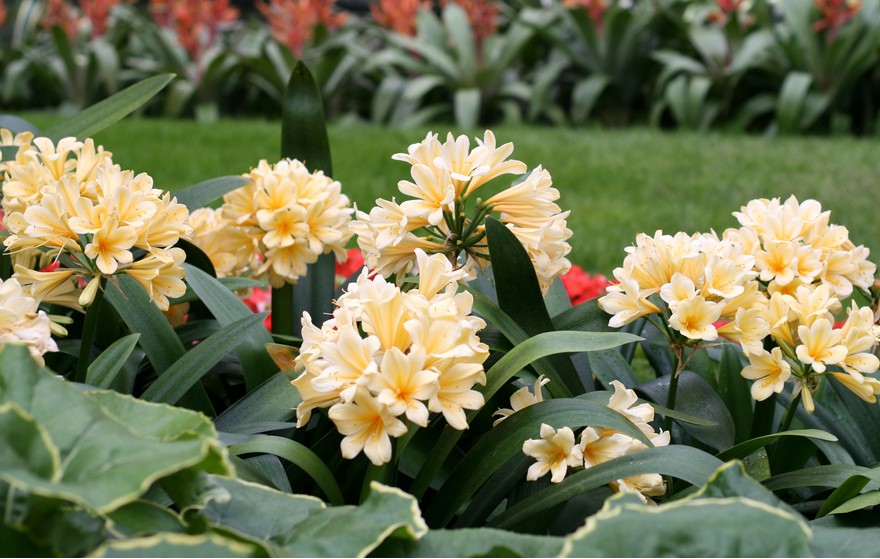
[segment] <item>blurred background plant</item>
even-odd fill
[[[297,59],[312,66],[330,121],[362,121],[402,128],[443,121],[465,128],[497,123],[575,126],[621,126],[649,124],[661,128],[720,129],[769,134],[818,133],[876,134],[880,102],[880,0],[808,0],[792,2],[765,0],[375,0],[369,2],[324,0],[197,1],[65,0],[4,0],[0,13],[0,102],[8,109],[57,108],[70,113],[141,79],[164,71],[177,74],[176,82],[140,111],[147,114],[214,120],[220,116],[272,116],[278,114],[287,77]]]

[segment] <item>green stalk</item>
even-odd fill
[[[676,368],[671,378],[667,396],[666,407],[670,410],[674,410],[676,401],[680,374],[685,365],[684,354],[686,350],[683,346],[673,346],[673,352],[676,358]],[[668,432],[672,429],[673,417],[667,416],[664,421],[664,430]]]
[[[783,419],[778,432],[788,431],[795,416],[800,403],[803,391],[809,389],[804,385],[801,390],[797,395],[792,397],[790,404]]]
[[[91,348],[94,342],[98,328],[100,312],[104,297],[104,280],[96,291],[92,303],[86,310],[81,339],[79,357],[76,370],[75,381],[81,383],[85,383],[88,369],[91,363]]]
[[[295,335],[294,296],[293,285],[285,283],[281,288],[272,288],[271,295],[272,329],[272,333],[280,335],[293,337]]]

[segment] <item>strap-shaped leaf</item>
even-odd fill
[[[513,233],[503,224],[495,218],[487,218],[486,229],[499,307],[519,324],[528,335],[533,335],[556,330],[546,308],[532,263],[525,249]],[[568,356],[560,355],[548,360],[555,373],[556,386],[550,390],[562,396],[576,395],[583,392],[584,388],[572,363]]]
[[[240,176],[224,176],[211,179],[198,183],[177,191],[174,193],[178,202],[185,205],[191,212],[196,209],[208,206],[228,193],[249,183],[250,179]]]
[[[185,263],[187,282],[222,326],[227,326],[238,320],[253,316],[252,312],[243,301],[216,279],[199,269]],[[277,368],[266,351],[266,344],[273,342],[271,336],[264,326],[252,329],[246,337],[242,335],[237,351],[245,378],[246,387],[249,392],[277,372]]]
[[[275,455],[288,461],[300,468],[317,483],[332,505],[341,505],[345,503],[339,486],[330,470],[320,457],[307,447],[295,441],[281,437],[266,435],[259,435],[246,442],[231,446],[229,450],[232,454],[237,455],[256,453],[263,453]]]
[[[86,379],[86,384],[101,388],[108,388],[131,354],[140,338],[140,334],[137,333],[122,337],[109,346],[88,368]]]
[[[722,463],[719,459],[693,447],[674,445],[665,447],[651,448],[605,462],[573,474],[558,484],[554,484],[525,501],[518,503],[491,520],[490,525],[501,528],[518,526],[535,516],[544,513],[549,508],[590,490],[620,479],[636,475],[654,473],[673,476],[696,486],[703,486]]]
[[[241,339],[262,326],[266,313],[260,313],[236,321],[224,327],[204,340],[169,367],[144,393],[142,397],[146,400],[174,404],[231,350],[237,347]]]
[[[727,449],[717,455],[721,459],[725,461],[736,459],[742,459],[759,449],[773,442],[782,437],[794,436],[795,437],[804,437],[833,442],[837,442],[837,437],[827,432],[815,429],[805,429],[801,430],[791,430],[750,439]]]
[[[217,428],[224,432],[243,433],[250,431],[251,427],[266,422],[283,422],[295,416],[295,409],[301,400],[300,394],[284,373],[278,372],[258,387],[234,403],[216,418]]]
[[[308,266],[307,274],[303,277],[292,287],[293,293],[294,316],[296,319],[293,325],[293,336],[301,337],[301,318],[304,312],[308,312],[313,319],[322,321],[333,312],[333,303],[335,279],[336,259],[333,253],[321,254],[316,262]]]
[[[64,137],[72,136],[79,138],[89,137],[120,120],[143,105],[158,93],[174,78],[174,74],[161,74],[141,81],[85,109],[70,119],[51,127],[45,131],[44,135],[56,141]]]
[[[542,422],[557,428],[566,426],[575,429],[589,425],[608,428],[632,436],[650,446],[650,442],[643,433],[622,415],[603,404],[580,399],[555,399],[536,404],[523,409],[506,419],[477,442],[458,464],[443,485],[426,513],[426,519],[430,526],[444,527],[456,512],[491,475],[508,460],[522,452],[523,441],[538,437]]]

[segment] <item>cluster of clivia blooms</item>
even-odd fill
[[[854,289],[868,294],[874,286],[876,267],[868,259],[868,248],[853,245],[845,227],[830,223],[830,213],[813,199],[800,203],[794,196],[783,202],[779,199],[755,199],[733,214],[742,226],[726,230],[720,238],[715,234],[640,235],[614,276],[618,283],[608,288],[608,294],[598,300],[601,307],[612,316],[610,326],[618,327],[644,316],[668,337],[681,358],[687,346],[705,346],[722,337],[739,343],[750,364],[742,370],[742,376],[753,381],[751,392],[754,399],[763,401],[793,381],[793,396],[802,400],[808,413],[815,409],[813,396],[823,377],[831,377],[864,400],[873,404],[880,389],[880,381],[871,375],[880,368],[880,361],[874,352],[880,339],[875,310],[852,301],[837,329],[835,325],[843,311],[841,300],[854,296]]]

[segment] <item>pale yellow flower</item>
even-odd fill
[[[635,444],[639,444],[644,449],[644,445],[630,437],[618,432],[599,428],[587,427],[581,434],[579,446],[583,457],[583,467],[588,468],[628,454],[632,451]]]
[[[827,365],[837,364],[844,360],[848,353],[846,346],[840,344],[841,339],[840,332],[833,330],[831,321],[825,318],[819,318],[810,326],[802,325],[798,326],[798,334],[801,344],[796,347],[796,355],[801,362],[812,366],[816,372],[821,373],[825,371]]]
[[[529,390],[529,386],[523,386],[511,395],[510,400],[510,408],[501,408],[492,414],[499,418],[494,421],[493,426],[496,426],[504,420],[522,409],[543,401],[543,395],[540,388],[551,381],[540,374],[534,383],[533,392]]]
[[[392,453],[390,438],[402,436],[407,430],[405,424],[394,416],[387,407],[372,396],[365,390],[359,390],[351,403],[338,403],[332,406],[328,413],[339,431],[344,437],[340,445],[343,457],[350,459],[354,458],[362,451],[373,464],[378,466],[390,461]]]
[[[415,424],[424,427],[428,424],[429,412],[424,402],[430,399],[439,390],[438,373],[425,369],[425,350],[416,350],[406,354],[395,347],[387,351],[383,355],[379,373],[371,377],[370,389],[377,394],[377,400],[388,407],[389,411],[396,416],[403,414]]]
[[[717,329],[719,335],[731,340],[740,344],[743,352],[746,356],[761,353],[763,349],[763,341],[770,333],[770,325],[766,318],[766,310],[760,307],[756,308],[741,307],[737,311],[733,321],[731,321]]]
[[[620,283],[607,287],[607,294],[598,300],[599,307],[607,313],[613,315],[609,322],[609,326],[618,328],[648,314],[660,313],[659,309],[645,297],[642,295],[637,281],[623,275],[623,270],[619,268],[613,272]]]
[[[50,321],[46,313],[38,309],[39,302],[25,293],[15,278],[11,278],[4,281],[0,280],[0,347],[10,343],[26,345],[33,358],[41,365],[45,362],[42,356],[47,352],[54,352],[58,349],[56,343],[51,337]]]
[[[562,427],[557,431],[550,426],[542,423],[540,430],[541,439],[529,439],[523,443],[523,453],[538,460],[528,468],[527,480],[534,481],[551,472],[551,483],[559,483],[564,479],[569,466],[579,466],[583,460],[580,447],[575,444],[575,437],[573,431],[568,427]]]
[[[794,279],[797,270],[796,245],[789,241],[773,240],[764,243],[764,249],[756,252],[755,263],[760,273],[760,279],[765,282],[773,280],[782,287]]]
[[[832,372],[831,375],[845,387],[866,402],[873,404],[877,402],[877,394],[880,394],[880,382],[876,378],[859,375],[858,377],[845,373]]]
[[[133,258],[131,251],[137,238],[137,234],[133,227],[125,226],[118,226],[117,220],[111,218],[94,234],[91,242],[85,246],[84,254],[88,257],[95,260],[99,270],[104,274],[113,275],[118,268],[119,264],[127,264],[132,262]]]
[[[686,337],[692,340],[712,341],[718,338],[718,334],[714,324],[721,316],[722,305],[705,300],[702,296],[696,296],[679,302],[669,319],[669,326],[681,332]]]
[[[764,350],[750,352],[748,356],[750,364],[741,371],[741,375],[747,379],[755,381],[751,387],[751,393],[753,398],[758,401],[766,400],[773,393],[780,393],[784,387],[784,383],[791,377],[791,365],[785,360],[779,347],[775,347],[769,352]]]

